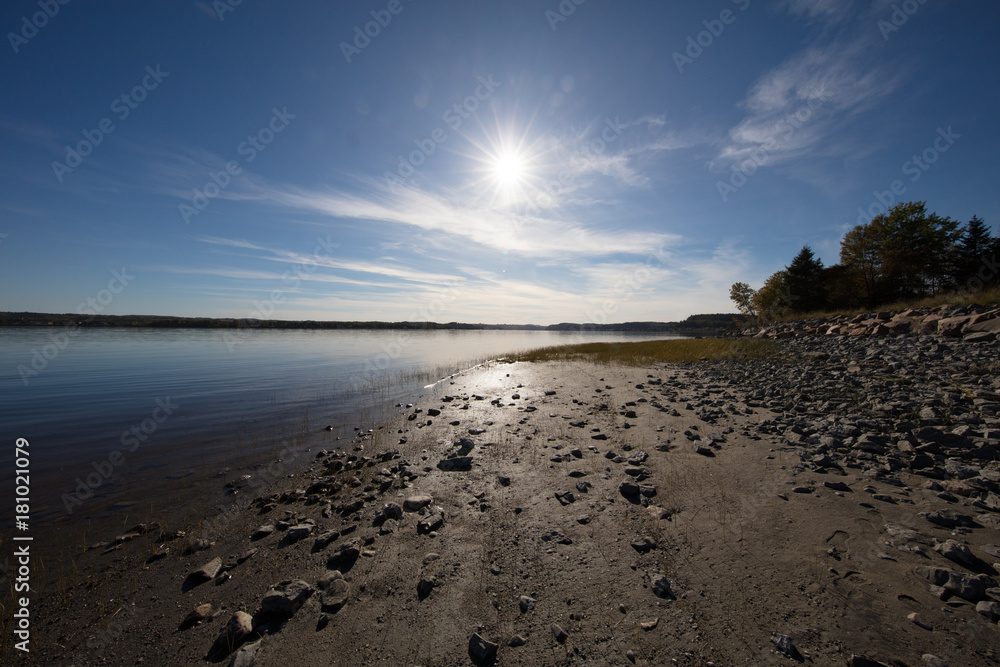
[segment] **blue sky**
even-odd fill
[[[699,312],[732,312],[727,289],[735,280],[759,284],[808,243],[827,264],[836,263],[843,232],[879,211],[879,200],[926,200],[930,210],[965,221],[976,213],[995,229],[1000,217],[997,171],[1000,43],[994,37],[1000,6],[982,1],[723,0],[690,2],[374,0],[370,2],[166,2],[10,0],[0,10],[3,31],[0,117],[0,310],[142,314],[332,320],[418,320],[514,323],[674,320]]]

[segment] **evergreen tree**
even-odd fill
[[[955,275],[956,281],[959,287],[966,288],[972,278],[978,278],[977,274],[984,261],[995,252],[998,239],[992,237],[990,228],[977,216],[973,216],[962,231],[962,235],[959,244],[957,245]]]
[[[826,305],[826,298],[823,277],[824,267],[822,261],[816,257],[809,246],[804,246],[786,269],[785,281],[789,295],[794,298],[791,304],[792,310],[799,312],[813,312],[823,309]]]

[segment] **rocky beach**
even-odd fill
[[[778,339],[765,358],[635,366],[566,362],[491,362],[441,382],[419,404],[398,406],[396,417],[336,450],[312,452],[309,469],[284,477],[262,494],[245,483],[229,510],[188,526],[141,524],[93,544],[73,562],[72,571],[37,592],[31,663],[58,665],[505,665],[952,665],[1000,665],[1000,415],[999,310],[944,308],[797,322],[750,330],[746,335]]]

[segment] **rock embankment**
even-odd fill
[[[897,312],[881,312],[849,316],[842,315],[823,318],[814,318],[759,327],[749,327],[741,330],[737,335],[759,338],[784,339],[805,336],[853,336],[936,335],[948,338],[965,338],[972,342],[984,342],[994,340],[1000,333],[1000,309],[995,306],[970,306],[960,307],[944,305],[939,307],[910,309]]]

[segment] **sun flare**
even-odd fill
[[[518,183],[523,179],[524,173],[524,168],[522,159],[518,155],[511,153],[505,153],[497,157],[494,167],[494,176],[501,185],[509,187]]]

